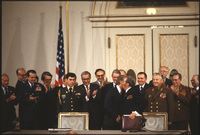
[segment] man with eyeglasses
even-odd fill
[[[101,129],[100,122],[99,124],[100,119],[100,115],[99,111],[104,108],[100,108],[99,102],[98,101],[98,97],[97,93],[99,90],[99,85],[92,83],[90,83],[91,79],[91,75],[88,71],[84,71],[83,73],[82,71],[81,77],[83,84],[79,86],[83,92],[84,95],[86,100],[87,107],[89,114],[89,129],[92,130],[99,130]]]
[[[189,113],[189,106],[191,98],[191,95],[189,87],[185,86],[181,84],[182,79],[182,75],[179,73],[175,73],[172,78],[173,85],[170,87],[174,94],[173,93],[174,101],[174,118],[172,122],[172,125],[170,125],[169,129],[174,130],[187,130],[188,128],[188,123],[190,118]]]
[[[165,83],[165,86],[170,87],[172,85],[172,81],[171,80],[167,78],[167,76],[169,72],[169,68],[165,66],[161,66],[159,69],[159,73],[161,74],[163,79]],[[153,85],[152,79],[149,83],[150,87],[154,86]]]
[[[191,81],[193,88],[191,88],[191,95],[190,110],[190,127],[192,135],[200,134],[199,133],[199,75],[196,74],[195,76],[194,74]]]
[[[107,78],[105,78],[105,70],[104,70],[100,68],[98,69],[96,69],[95,73],[95,77],[98,79],[94,82],[91,82],[98,85],[99,85],[100,89],[101,88],[106,84],[107,84]]]
[[[46,71],[42,73],[41,78],[43,85],[45,89],[45,94],[44,103],[43,101],[41,106],[42,112],[42,121],[40,129],[56,128],[57,126],[57,107],[58,87],[54,86],[56,85],[51,83],[53,77],[51,73],[47,71]]]

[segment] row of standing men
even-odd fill
[[[129,76],[121,76],[125,73],[116,69],[113,71],[112,76],[113,82],[108,83],[105,77],[105,71],[102,69],[97,69],[95,74],[97,81],[90,83],[91,79],[91,75],[88,71],[84,71],[81,75],[83,85],[76,86],[76,75],[73,73],[66,74],[63,79],[63,84],[61,87],[57,87],[51,83],[52,75],[48,72],[43,72],[41,78],[44,84],[35,83],[36,75],[37,77],[36,71],[32,70],[26,71],[22,68],[18,69],[16,73],[19,79],[15,88],[8,86],[9,79],[7,75],[3,74],[2,76],[1,99],[3,110],[1,117],[7,124],[1,124],[3,131],[11,130],[14,126],[13,121],[16,117],[15,114],[14,105],[19,104],[19,109],[20,129],[38,129],[57,128],[57,117],[59,112],[89,112],[89,129],[97,130],[104,129],[121,129],[121,118],[123,114],[131,114],[130,117],[134,119],[135,115],[132,111],[136,111],[141,114],[145,111],[150,112],[167,112],[169,116],[169,129],[187,129],[187,125],[190,119],[190,125],[193,132],[197,131],[196,127],[198,127],[196,122],[198,115],[198,91],[182,85],[181,82],[182,76],[178,73],[173,76],[173,81],[171,81],[166,77],[169,71],[167,67],[164,66],[159,69],[159,73],[155,73],[153,76],[153,80],[148,84],[146,83],[147,77],[146,73],[142,72],[138,73],[137,77],[138,85],[135,86],[135,80]],[[199,78],[197,75],[192,77],[192,84],[197,90],[200,86],[193,85],[194,80],[198,82]],[[189,107],[190,103],[193,105]]]

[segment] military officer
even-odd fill
[[[83,93],[81,89],[75,86],[76,79],[76,75],[73,73],[67,73],[64,77],[64,84],[58,91],[58,112],[85,112],[87,111],[86,100]]]
[[[146,109],[147,112],[167,112],[168,114],[168,118],[169,124],[171,124],[173,119],[173,105],[174,101],[173,96],[173,91],[167,87],[163,85],[163,79],[161,74],[159,73],[154,73],[153,76],[153,87],[150,87],[146,90],[145,95],[145,99],[147,100],[148,104],[147,108]]]
[[[180,73],[175,73],[172,78],[173,85],[171,87],[172,90],[174,94],[173,93],[174,101],[174,117],[175,115],[172,125],[171,124],[170,129],[175,130],[187,130],[187,126],[189,119],[189,106],[191,98],[190,88],[181,84],[182,76]]]

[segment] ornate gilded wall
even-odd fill
[[[188,67],[189,61],[189,56],[188,52],[189,52],[188,48],[189,40],[189,36],[188,34],[184,34],[178,35],[180,34],[177,34],[173,35],[160,35],[160,62],[161,66],[167,66],[171,69],[169,70],[175,69],[180,73],[182,74],[182,84],[187,85],[188,85],[188,79],[189,75],[188,70],[189,72],[189,65]]]
[[[117,42],[116,40],[117,46],[117,68],[119,69],[123,69],[126,71],[130,69],[132,69],[134,70],[136,74],[141,71],[144,71],[145,67],[144,61],[145,56],[144,51],[145,53],[145,36],[143,35],[136,35],[132,34],[134,35],[117,35]]]

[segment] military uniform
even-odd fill
[[[173,120],[173,124],[172,124],[170,129],[177,130],[186,130],[187,128],[187,122],[188,122],[190,118],[189,109],[190,99],[191,101],[191,95],[190,88],[181,84],[179,88],[179,93],[178,97],[174,92],[173,98],[174,96],[174,116],[175,116]]]
[[[173,91],[167,87],[162,85],[160,88],[150,87],[146,90],[145,95],[145,99],[147,100],[148,104],[148,105],[145,111],[150,112],[167,112],[168,114],[168,120],[171,121],[173,120],[173,106],[174,108],[173,103],[174,105]]]
[[[73,88],[71,93],[70,91],[66,86],[65,88],[61,87],[58,91],[58,102],[59,106],[58,108],[58,112],[85,112],[87,111],[86,100],[80,88],[74,86],[74,88]]]

